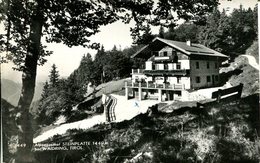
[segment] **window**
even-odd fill
[[[169,68],[168,64],[164,64],[164,70],[168,70]]]
[[[207,69],[211,68],[210,67],[210,65],[208,61],[207,63]]]
[[[175,56],[176,55],[176,51],[173,50],[172,52],[172,56]]]
[[[152,64],[152,70],[155,70],[155,64]]]
[[[135,83],[138,83],[140,79],[139,78],[138,76],[135,76]]]
[[[173,63],[178,63],[178,56],[175,54],[173,58]]]
[[[200,77],[198,75],[196,78],[196,83],[200,83]]]
[[[181,77],[177,77],[177,82],[179,85]]]
[[[215,81],[218,82],[219,78],[217,74],[215,77]]]
[[[199,62],[196,62],[196,69],[199,69]]]
[[[164,78],[164,83],[167,83],[168,79],[168,77],[166,75]]]
[[[181,69],[181,63],[179,61],[176,65],[176,69]]]
[[[218,65],[216,61],[215,63],[215,69],[219,68],[218,67]]]
[[[155,56],[159,56],[159,52],[158,51],[154,51],[151,53]]]
[[[167,51],[164,51],[163,54],[163,56],[167,56]]]
[[[207,76],[207,82],[211,82],[211,80],[210,76]]]
[[[155,82],[155,76],[152,76],[152,81]]]
[[[159,70],[159,64],[156,64],[155,66],[155,70]]]

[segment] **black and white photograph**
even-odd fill
[[[260,163],[260,157],[259,52],[259,4],[257,0],[0,0],[0,32],[1,94],[1,134],[0,163],[6,163]]]

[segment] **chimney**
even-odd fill
[[[188,46],[192,46],[191,40],[187,40],[186,43]]]

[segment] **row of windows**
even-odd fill
[[[180,84],[181,77],[176,77],[177,81],[177,84]],[[165,78],[164,76],[164,81],[166,82],[169,78],[166,76]],[[152,80],[154,83],[155,81],[155,77],[153,75]]]
[[[177,54],[177,52],[175,51],[160,51],[162,52],[157,51],[153,51],[152,54],[156,56],[173,56]]]
[[[152,67],[153,70],[159,70],[159,64],[153,64]],[[181,64],[179,61],[176,65],[176,69],[181,69]],[[168,64],[164,64],[164,70],[169,70],[169,65]]]
[[[200,65],[199,62],[196,62],[196,69],[200,69]],[[216,62],[214,62],[214,66],[216,70],[218,67],[218,63]],[[210,63],[208,61],[206,66],[208,70],[210,67]]]
[[[212,75],[212,77],[210,76],[206,76],[206,79],[208,83],[211,82],[211,78],[213,83],[214,81],[218,82],[218,79],[219,81],[218,75]],[[201,77],[200,76],[196,76],[196,83],[201,83]]]

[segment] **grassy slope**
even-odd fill
[[[221,74],[220,75],[223,83],[227,82],[228,81],[231,85],[235,86],[239,84],[239,83],[243,83],[244,85],[242,96],[245,97],[252,94],[257,93],[259,93],[259,71],[254,68],[248,64],[246,57],[240,56],[238,57],[237,57],[233,63],[232,63],[227,67],[225,67],[220,70]]]
[[[107,125],[99,125],[87,130],[81,131],[75,130],[67,132],[65,136],[52,138],[54,142],[71,140],[76,141],[97,141],[108,142],[108,144],[102,145],[85,147],[83,151],[67,151],[67,160],[72,160],[86,162],[122,162],[133,161],[138,158],[140,162],[190,162],[203,161],[207,162],[211,161],[216,162],[256,162],[260,161],[260,155],[259,151],[260,145],[256,136],[253,124],[256,117],[254,117],[256,109],[258,109],[258,102],[257,104],[258,95],[252,95],[252,96],[244,98],[242,100],[219,104],[211,104],[201,111],[197,111],[193,109],[184,109],[184,111],[179,110],[169,114],[162,113],[154,115],[151,117],[145,114],[140,115],[129,121]],[[38,152],[40,160],[42,155],[47,155],[48,152]],[[56,152],[57,156],[61,156],[65,152]],[[48,163],[50,158],[45,158]]]
[[[233,85],[238,85],[239,83],[243,83],[244,85],[243,91],[242,94],[243,97],[256,93],[259,93],[259,71],[252,67],[253,66],[248,65],[248,61],[245,57],[239,56],[235,59],[235,62],[233,63],[227,68],[222,69],[223,72],[227,72],[230,74],[232,74],[232,72],[235,72],[235,74],[231,76],[230,75],[229,82]],[[259,64],[259,53],[258,40],[257,40],[253,42],[253,43],[246,51],[246,55],[249,55],[255,57],[257,63]],[[232,70],[230,72],[230,68],[234,70]]]

